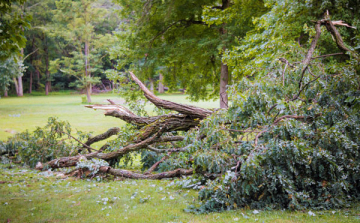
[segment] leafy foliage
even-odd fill
[[[26,66],[24,66],[23,61],[19,60],[16,56],[12,56],[7,59],[3,61],[0,61],[0,74],[1,72],[0,81],[0,92],[4,92],[8,90],[10,83],[12,83],[12,79],[18,77],[16,76],[22,75],[25,70],[26,70]]]
[[[78,151],[78,143],[70,140],[66,141],[67,137],[66,133],[71,134],[71,129],[69,123],[55,119],[57,118],[49,118],[48,123],[44,128],[37,127],[37,129],[31,133],[27,131],[19,133],[12,137],[6,142],[2,142],[0,146],[2,151],[10,156],[14,156],[23,164],[34,168],[37,162],[46,162],[58,157],[75,155]],[[86,137],[85,135],[78,131],[80,139]]]
[[[24,29],[30,28],[29,20],[32,19],[25,14],[17,12],[16,8],[20,5],[24,4],[25,0],[9,0],[1,2],[0,9],[0,59],[1,61],[5,60],[9,58],[15,54],[19,54],[20,48],[25,46],[26,42],[26,38],[24,36]]]

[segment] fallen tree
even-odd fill
[[[169,114],[154,116],[139,116],[122,105],[118,105],[109,99],[110,105],[88,105],[87,108],[105,110],[105,115],[121,119],[128,124],[122,128],[112,128],[102,134],[93,137],[86,135],[77,138],[71,135],[71,131],[62,123],[51,121],[51,137],[42,140],[43,145],[67,146],[62,140],[65,135],[76,141],[79,145],[71,144],[71,148],[76,147],[81,149],[72,152],[67,156],[59,156],[37,165],[36,169],[43,170],[77,166],[80,176],[85,169],[95,173],[103,173],[133,179],[159,179],[195,175],[204,186],[198,195],[203,205],[193,210],[199,212],[218,211],[247,206],[254,208],[288,208],[292,209],[315,208],[323,209],[346,206],[350,201],[358,201],[360,197],[360,178],[358,172],[360,168],[360,149],[359,90],[360,78],[354,65],[350,63],[336,69],[332,68],[325,72],[322,63],[312,63],[315,57],[313,55],[321,37],[321,26],[325,25],[334,38],[340,50],[349,52],[353,57],[353,62],[358,60],[357,52],[346,48],[335,27],[344,23],[321,20],[315,22],[315,35],[305,56],[301,62],[294,61],[290,62],[284,58],[279,59],[286,67],[273,67],[274,71],[255,82],[245,79],[230,89],[233,96],[232,104],[228,110],[212,110],[176,103],[158,98],[130,71],[130,77],[139,87],[146,99],[159,108],[173,111]],[[120,161],[130,159],[128,155],[134,153],[141,154],[141,164],[148,169],[143,173],[118,169]],[[91,147],[92,143],[107,139],[114,135],[118,137],[105,143],[98,151]],[[14,149],[8,149],[8,154],[18,152]],[[287,66],[291,75],[285,76]],[[5,145],[14,148],[14,143]],[[37,133],[38,138],[44,134]],[[59,139],[52,141],[55,136]],[[157,169],[158,173],[152,174]]]
[[[111,116],[122,120],[137,127],[139,133],[135,135],[132,141],[127,145],[122,148],[112,152],[102,153],[109,144],[106,144],[98,151],[89,147],[92,143],[107,139],[112,136],[117,134],[120,130],[119,128],[112,128],[104,133],[88,139],[86,143],[81,143],[84,147],[88,149],[89,153],[84,155],[80,154],[76,156],[68,157],[63,157],[52,160],[44,164],[40,163],[37,165],[37,169],[42,170],[50,168],[54,169],[67,167],[76,166],[80,158],[84,157],[87,159],[96,158],[104,160],[110,160],[131,152],[147,149],[157,153],[176,152],[180,152],[185,151],[185,148],[157,149],[151,146],[157,144],[181,141],[185,138],[181,136],[167,136],[163,134],[180,131],[187,131],[199,125],[200,121],[212,114],[211,110],[188,105],[184,105],[165,100],[160,99],[147,89],[143,83],[131,72],[130,73],[132,80],[137,83],[147,99],[159,108],[167,109],[177,111],[179,114],[172,114],[149,117],[141,117],[136,115],[128,109],[121,105],[116,105],[113,101],[109,100],[111,105],[87,105],[88,108],[106,110],[105,116]],[[160,177],[154,177],[150,175],[145,176],[149,179],[159,179],[163,177],[174,177],[183,174],[188,176],[191,171],[182,171],[175,171],[176,174],[168,173],[161,173],[156,175]],[[131,175],[129,171],[121,170],[112,170],[107,173],[118,175],[125,172],[124,177],[136,178],[137,175],[140,178],[146,178],[135,173]]]

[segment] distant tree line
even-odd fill
[[[92,86],[99,84],[103,86],[101,80],[107,79],[104,70],[115,69],[116,61],[110,60],[108,50],[116,40],[115,33],[120,21],[115,11],[120,8],[108,0],[81,0],[77,1],[65,0],[58,1],[44,0],[30,0],[26,1],[10,1],[7,9],[2,10],[1,21],[8,21],[8,26],[3,28],[19,36],[10,35],[1,39],[4,53],[1,57],[0,71],[1,75],[1,93],[6,96],[10,93],[22,96],[25,92],[30,93],[35,90],[42,92],[47,95],[51,90],[80,89],[84,90],[90,103],[90,97]],[[13,45],[8,46],[3,43],[14,41]]]

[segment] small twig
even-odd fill
[[[310,74],[314,77],[316,77],[312,72],[309,66],[308,69],[308,70]]]
[[[278,111],[278,112],[273,119],[273,123],[274,122],[280,113],[280,111]]]
[[[27,55],[23,58],[23,61],[25,61],[25,59],[34,53],[38,50],[40,49],[38,47],[37,49]]]
[[[236,166],[235,169],[235,173],[237,173],[237,171],[240,165],[241,161],[238,161]]]
[[[147,145],[147,149],[148,149],[154,152],[159,153],[174,152],[181,152],[185,151],[191,146],[193,145],[191,144],[190,144],[186,146],[181,148],[165,149],[158,149],[150,145]]]
[[[73,136],[63,131],[60,131],[63,133],[67,135],[78,142],[83,145],[83,147],[87,148],[89,153],[90,152],[92,151],[90,150],[96,151],[98,150],[94,149],[91,147],[82,142]]]
[[[256,135],[255,140],[255,147],[257,147],[259,137],[264,133],[268,131],[268,129],[264,129],[266,130],[263,130]]]
[[[297,95],[294,96],[293,99],[289,100],[291,101],[295,101],[294,100],[298,99],[302,91],[311,83],[312,83],[322,76],[322,74],[318,75],[320,76],[317,76],[314,80],[310,81],[303,86],[297,94]]]
[[[285,73],[288,63],[287,64],[286,62],[285,67],[282,74],[283,85],[284,87],[285,81]]]
[[[289,62],[289,61],[284,58],[279,58],[279,60],[287,65],[291,66],[290,67],[290,68],[294,68],[296,67]]]
[[[249,133],[254,132],[258,132],[255,130],[243,130],[229,129],[222,128],[222,130],[224,130],[232,132],[251,132]]]
[[[281,118],[276,119],[272,125],[277,125],[281,120],[286,119],[291,119],[289,118],[293,119],[306,121],[307,119],[311,120],[309,119],[313,119],[319,116],[321,116],[321,114],[315,114],[314,117],[309,116],[309,117],[302,116],[292,115],[286,115],[279,117]]]
[[[171,154],[171,152],[168,153],[168,154],[163,157],[162,158],[162,159],[157,162],[150,167],[144,174],[145,175],[147,175],[153,172],[160,164],[161,163],[167,159]]]
[[[271,110],[275,108],[278,104],[277,103],[275,104],[271,107],[270,108],[267,113],[269,115]]]
[[[342,52],[338,53],[336,53],[330,54],[322,55],[315,57],[310,58],[313,59],[314,59],[326,57],[338,55],[344,55],[344,53]]]

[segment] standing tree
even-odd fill
[[[16,78],[24,74],[25,69],[24,65],[21,60],[20,60],[14,56],[7,59],[3,61],[0,61],[0,93],[1,91],[6,98],[8,95],[8,90],[10,85],[14,80],[14,78],[16,82]]]
[[[1,29],[0,38],[0,60],[5,67],[10,64],[21,64],[23,63],[22,59],[24,54],[23,47],[25,47],[26,41],[24,34],[24,30],[30,26],[28,22],[30,18],[23,10],[25,1],[21,0],[15,0],[13,1],[6,1],[1,3],[0,8],[0,31]],[[3,73],[2,75],[12,76],[12,81],[15,85],[16,89],[17,96],[23,96],[23,89],[22,80],[23,72],[15,72],[23,69],[20,67],[15,71],[8,73],[10,74]],[[8,80],[9,78],[3,77],[4,80]],[[16,77],[11,74],[17,74]],[[16,61],[9,62],[14,59]],[[3,85],[7,87],[7,83]],[[15,53],[18,56],[14,56]]]
[[[207,0],[195,1],[191,0],[181,1],[141,1],[117,0],[122,7],[121,16],[124,20],[123,31],[119,33],[120,39],[120,46],[115,48],[117,56],[122,60],[119,66],[120,70],[126,65],[132,64],[131,69],[136,69],[143,78],[153,78],[154,70],[163,67],[162,72],[166,84],[175,89],[179,83],[182,88],[186,88],[192,99],[197,100],[212,97],[220,97],[220,108],[228,107],[226,87],[229,83],[231,70],[230,72],[227,65],[222,59],[224,52],[234,44],[236,36],[244,36],[252,27],[251,19],[237,19],[246,13],[256,16],[262,14],[265,9],[260,1],[237,1],[225,0],[221,1]],[[210,85],[213,91],[208,91]],[[145,61],[144,64],[138,61]],[[256,6],[250,8],[252,4]],[[232,16],[228,16],[231,11]]]
[[[69,50],[68,54],[52,62],[52,67],[57,68],[63,73],[76,77],[77,79],[72,85],[85,90],[88,102],[91,102],[92,85],[98,83],[100,78],[95,76],[96,72],[98,73],[101,68],[101,60],[106,54],[106,48],[113,43],[112,36],[101,28],[97,28],[104,23],[109,12],[108,8],[102,6],[101,2],[92,0],[84,0],[74,1],[67,0],[63,1],[56,1],[56,9],[54,13],[54,22],[53,35],[60,36],[65,40],[66,46]]]

